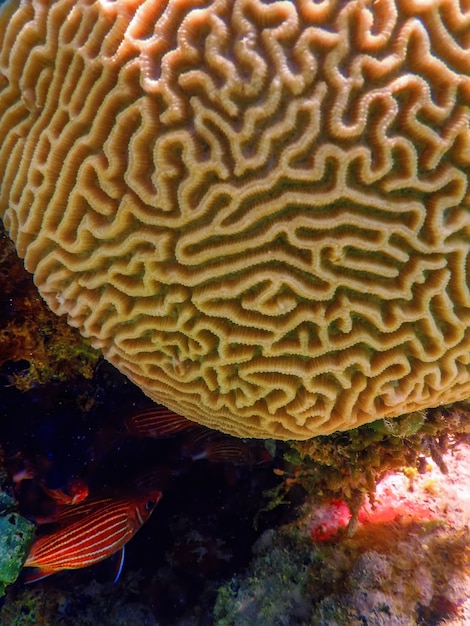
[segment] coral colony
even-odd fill
[[[7,624],[124,624],[225,626],[294,624],[396,626],[470,623],[470,506],[468,501],[470,410],[470,193],[470,3],[466,0],[302,0],[263,2],[255,0],[0,0],[0,495],[0,622]]]
[[[44,299],[152,399],[199,423],[236,436],[300,440],[470,397],[470,296],[467,279],[469,202],[467,193],[470,105],[470,59],[468,53],[468,13],[458,0],[396,1],[261,2],[246,0],[166,2],[63,0],[7,1],[0,14],[0,216]]]

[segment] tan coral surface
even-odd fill
[[[239,436],[303,439],[470,396],[470,295],[468,285],[468,259],[470,248],[470,200],[468,185],[470,151],[470,0],[379,0],[268,2],[253,0],[24,0],[18,5],[10,0],[1,6],[0,21],[0,215],[44,298],[56,313],[63,314],[148,395],[189,418]]]

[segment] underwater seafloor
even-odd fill
[[[351,433],[323,437],[310,444],[287,445],[271,441],[245,443],[251,453],[237,461],[222,447],[218,455],[191,454],[191,436],[178,434],[167,438],[153,439],[131,436],[124,426],[131,415],[151,406],[151,402],[43,305],[6,236],[0,232],[0,513],[3,495],[12,504],[8,510],[9,533],[0,524],[0,583],[11,583],[16,562],[24,557],[29,537],[23,522],[47,516],[53,506],[45,491],[66,492],[72,479],[84,480],[92,495],[105,491],[119,497],[153,481],[164,494],[148,522],[127,545],[123,570],[116,583],[117,555],[88,568],[63,571],[33,583],[26,584],[27,567],[0,600],[0,624],[7,626],[39,625],[235,626],[250,625],[389,626],[470,624],[470,410],[467,406],[364,427]],[[23,539],[23,553],[17,546]]]

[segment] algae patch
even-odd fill
[[[15,512],[15,501],[6,492],[0,492],[0,596],[4,595],[6,586],[14,582],[18,576],[28,552],[34,533],[34,525],[30,522]]]

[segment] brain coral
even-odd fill
[[[44,298],[55,312],[63,315],[148,395],[191,419],[239,436],[303,439],[470,396],[470,196],[468,186],[470,159],[470,2],[466,0],[308,0],[286,1],[236,0],[10,0],[2,5],[0,17],[0,215]]]

